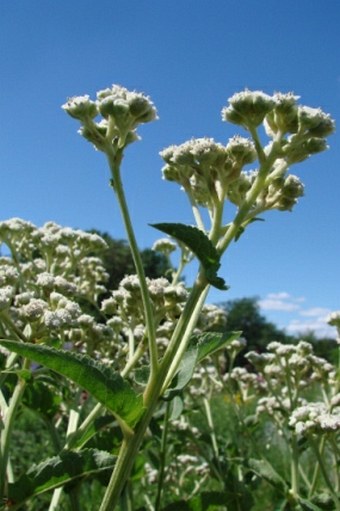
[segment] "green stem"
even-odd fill
[[[313,475],[311,486],[309,492],[309,497],[310,499],[313,495],[316,488],[318,478],[320,470],[320,465],[316,464]],[[321,456],[322,456],[325,444],[325,436],[322,436],[319,447],[319,452]]]
[[[211,411],[210,401],[207,397],[203,397],[203,403],[208,424],[211,441],[215,459],[218,471],[218,477],[222,483],[223,481],[222,470],[220,462],[219,449],[215,431],[215,428]]]
[[[151,366],[150,379],[156,374],[158,369],[158,353],[156,341],[156,331],[154,321],[152,304],[149,293],[144,270],[142,261],[138,247],[128,209],[120,174],[120,166],[123,155],[123,149],[114,150],[111,144],[107,144],[106,153],[111,171],[113,182],[113,188],[119,204],[129,243],[136,270],[140,282],[142,299],[145,315],[145,322],[147,327]]]
[[[171,402],[167,401],[166,409],[164,418],[162,436],[161,440],[160,457],[160,461],[158,473],[158,477],[157,492],[155,502],[155,511],[160,511],[161,499],[163,489],[165,470],[166,465],[167,445],[167,439],[169,423],[169,419]]]
[[[79,411],[75,408],[71,408],[70,411],[68,421],[68,425],[66,434],[66,438],[72,437],[72,434],[76,432],[80,416]],[[72,511],[79,511],[78,500],[78,494],[77,496],[78,490],[76,486],[69,491],[68,495],[70,502],[70,506]],[[50,505],[49,511],[53,511],[58,509],[59,501],[62,495],[63,485],[62,487],[56,488],[53,493],[52,499]]]
[[[12,320],[9,315],[5,310],[1,314],[1,318],[3,322],[13,333],[17,339],[22,341],[24,342],[28,342],[27,338],[22,332],[15,324]]]
[[[6,476],[9,457],[9,452],[10,442],[17,410],[19,406],[26,387],[26,381],[20,378],[19,378],[9,403],[3,422],[3,428],[1,436],[0,453],[0,500],[2,500],[4,496],[6,488]],[[24,367],[26,364],[24,361]]]
[[[340,511],[340,501],[334,490],[333,484],[332,483],[328,476],[327,471],[325,467],[324,462],[318,447],[316,444],[312,435],[308,435],[308,439],[313,449],[317,458],[319,466],[326,484],[332,495],[336,508],[337,511]]]
[[[299,490],[299,460],[298,445],[296,436],[293,432],[291,442],[292,455],[291,464],[291,489],[293,498],[297,501]]]
[[[172,380],[173,374],[178,366],[180,359],[173,363],[178,351],[183,351],[183,347],[187,345],[189,339],[194,328],[208,289],[206,282],[202,280],[202,275],[197,280],[190,294],[183,312],[178,322],[170,343],[159,368],[159,372],[156,378],[150,379],[144,394],[144,403],[146,410],[141,420],[137,425],[133,435],[129,440],[124,439],[119,453],[117,461],[101,505],[99,511],[113,511],[119,500],[120,495],[130,474],[144,436],[158,403],[160,397],[166,388],[167,384]]]
[[[201,271],[193,287],[180,319],[179,319],[165,354],[161,363],[161,368],[166,374],[162,392],[164,392],[172,380],[177,370],[188,345],[190,338],[195,327],[200,313],[208,292],[209,288]]]

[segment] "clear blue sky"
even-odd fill
[[[69,95],[91,94],[114,83],[148,93],[157,106],[160,120],[139,130],[144,140],[131,148],[125,160],[123,173],[137,235],[141,247],[150,246],[159,235],[146,224],[159,221],[193,222],[184,195],[175,185],[161,180],[159,151],[172,143],[181,143],[192,137],[211,136],[223,143],[239,129],[220,121],[220,110],[234,92],[245,88],[287,92],[291,90],[300,95],[302,104],[322,108],[340,122],[340,4],[338,0],[286,0],[282,2],[263,0],[155,0],[151,1],[79,0],[0,0],[0,166],[1,172],[0,219],[20,216],[39,225],[51,219],[61,224],[87,229],[93,227],[109,232],[116,238],[124,237],[118,212],[108,185],[108,172],[103,156],[77,135],[78,125],[59,108]],[[294,331],[306,324],[322,330],[325,313],[340,308],[339,274],[340,232],[339,225],[340,155],[339,134],[330,137],[331,149],[294,168],[306,185],[306,194],[292,213],[268,213],[265,222],[255,223],[225,257],[222,274],[232,288],[228,293],[213,292],[210,297],[215,302],[246,296],[259,296],[266,316]]]

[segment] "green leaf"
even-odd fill
[[[322,511],[325,509],[334,509],[333,505],[329,508],[322,508],[315,504],[314,504],[308,500],[302,498],[298,498],[299,503],[304,511]]]
[[[69,351],[57,350],[49,346],[24,343],[7,340],[0,340],[0,344],[9,350],[13,351],[26,358],[34,360],[68,378],[91,394],[117,417],[121,419],[130,426],[133,426],[139,419],[143,411],[142,396],[137,395],[129,383],[121,377],[119,373],[87,356]]]
[[[166,392],[163,399],[169,400],[173,399],[190,381],[194,372],[195,367],[197,363],[198,350],[194,346],[186,351],[180,364],[179,369],[172,381],[171,386]]]
[[[208,356],[213,354],[227,346],[228,344],[235,340],[239,339],[242,333],[241,331],[236,331],[232,332],[221,333],[215,332],[208,332],[198,335],[192,337],[191,341],[191,345],[193,345],[198,349],[197,360],[198,363]]]
[[[177,395],[173,399],[170,404],[170,411],[169,418],[171,421],[176,420],[178,419],[182,412],[184,407],[184,403],[182,398],[181,397]]]
[[[223,278],[217,276],[217,272],[220,267],[220,256],[215,247],[203,231],[195,227],[177,223],[160,223],[156,224],[149,224],[153,227],[177,239],[188,247],[196,256],[202,265],[206,273],[206,277],[209,283],[215,287],[222,290],[228,289]]]
[[[182,500],[171,503],[161,510],[163,511],[223,511],[227,510],[227,501],[228,497],[225,492],[209,491],[211,492],[205,492],[190,499],[186,501]]]
[[[116,457],[104,451],[100,451],[96,449],[85,449],[80,452],[68,451],[63,451],[57,456],[52,457],[37,465],[33,466],[15,482],[8,484],[8,498],[17,506],[21,505],[26,500],[42,493],[53,490],[56,488],[85,477],[89,477],[106,472],[111,472],[116,461]]]
[[[97,417],[89,424],[87,428],[83,431],[79,429],[72,433],[68,437],[68,445],[70,449],[78,449],[82,447],[89,442],[92,444],[91,447],[95,447],[100,449],[104,449],[103,445],[99,445],[101,441],[100,434],[103,431],[110,430],[111,442],[109,450],[112,452],[112,440],[117,436],[121,441],[121,431],[119,427],[113,427],[114,419],[111,414]],[[91,438],[93,441],[91,442]]]
[[[289,488],[285,480],[276,472],[271,464],[267,460],[263,459],[260,460],[256,459],[249,459],[249,466],[253,472],[270,483],[274,488],[285,496]]]
[[[45,384],[44,382],[38,379],[32,381],[26,388],[25,393],[23,397],[23,404],[32,410],[37,412],[46,418],[53,418],[60,409],[60,405],[62,400],[61,396],[57,394],[54,390]]]

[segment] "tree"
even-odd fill
[[[228,312],[227,325],[228,331],[235,330],[242,330],[242,336],[246,339],[247,343],[246,351],[252,350],[259,351],[264,351],[268,343],[272,341],[276,341],[284,343],[291,342],[296,342],[293,337],[289,336],[282,330],[266,319],[260,312],[260,308],[256,297],[231,300],[218,305]]]

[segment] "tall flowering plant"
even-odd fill
[[[236,124],[245,131],[246,136],[235,135],[225,145],[210,138],[192,139],[180,145],[173,145],[162,151],[164,179],[177,183],[185,192],[192,208],[194,225],[175,223],[159,223],[152,226],[170,237],[161,239],[156,246],[168,256],[177,246],[181,254],[178,268],[169,278],[147,279],[145,275],[123,186],[121,171],[124,154],[129,145],[139,140],[138,126],[157,119],[157,111],[149,97],[116,85],[98,92],[94,101],[87,95],[70,98],[63,106],[64,111],[81,123],[79,133],[106,157],[111,174],[111,186],[118,202],[134,262],[136,275],[124,277],[118,289],[103,297],[107,275],[93,253],[102,240],[95,236],[63,229],[51,223],[39,230],[30,224],[2,223],[1,239],[9,248],[12,258],[3,260],[4,284],[1,289],[1,344],[8,355],[3,376],[4,383],[9,373],[16,374],[16,383],[9,387],[11,396],[0,394],[4,412],[1,450],[2,472],[0,489],[9,506],[18,510],[22,503],[37,494],[38,479],[41,491],[55,490],[49,510],[58,509],[60,490],[71,479],[65,475],[71,462],[87,473],[113,470],[98,511],[113,511],[121,499],[147,430],[163,400],[174,403],[200,363],[239,338],[240,332],[225,334],[209,332],[225,322],[224,314],[216,308],[204,306],[209,288],[228,289],[219,272],[222,256],[233,241],[237,241],[248,226],[268,210],[291,211],[305,190],[299,178],[289,172],[290,167],[327,148],[326,138],[334,131],[334,121],[321,110],[299,105],[297,96],[291,93],[268,95],[262,92],[245,90],[232,96],[222,112],[222,120]],[[37,365],[48,368],[69,380],[76,389],[83,389],[97,402],[81,423],[79,407],[72,407],[64,443],[56,459],[32,470],[25,480],[15,481],[11,474],[9,445],[17,410]],[[113,417],[121,440],[117,457],[85,448],[96,420],[107,412]],[[199,263],[197,275],[189,290],[180,279],[184,268],[195,257]],[[234,206],[233,216],[226,218],[226,203]],[[63,477],[56,477],[58,463],[64,467]],[[77,509],[77,500],[70,491],[70,505]],[[74,467],[74,480],[82,476],[82,470]],[[161,486],[154,509],[160,509]],[[263,127],[267,138],[261,136]]]

